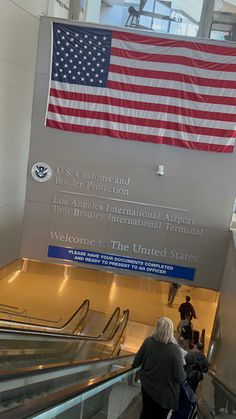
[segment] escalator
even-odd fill
[[[54,371],[37,371],[28,372],[21,370],[25,381],[20,384],[20,371],[16,374],[12,373],[12,380],[15,386],[15,390],[10,389],[11,380],[7,372],[5,379],[1,379],[0,397],[2,401],[0,415],[1,419],[24,419],[28,418],[47,419],[133,419],[139,417],[142,405],[140,383],[135,380],[139,369],[131,368],[134,355],[89,362],[82,362],[72,365],[54,366]],[[211,370],[204,380],[199,392],[197,392],[198,406],[198,419],[209,419],[216,416],[208,402],[213,398],[211,393],[216,384],[221,393],[217,393],[217,406],[219,407],[219,400],[224,401],[224,415],[220,410],[222,418],[232,417],[235,413],[236,393],[218,377]]]
[[[104,377],[108,374],[115,374],[124,370],[131,365],[133,359],[133,355],[127,355],[123,357],[110,358],[102,360],[98,360],[70,363],[64,363],[64,365],[56,365],[41,369],[37,367],[2,373],[0,373],[0,395],[1,399],[0,412],[1,419],[7,418],[18,419],[26,417],[21,411],[28,408],[31,405],[36,405],[40,404],[40,400],[56,400],[59,394],[68,393],[73,389],[73,394],[80,388],[91,385],[97,381],[98,377]]]
[[[103,331],[97,336],[80,336],[64,334],[46,333],[4,328],[0,328],[0,368],[0,397],[1,401],[0,414],[1,419],[13,409],[17,409],[26,403],[31,403],[41,397],[48,397],[52,393],[65,390],[69,386],[73,386],[88,380],[95,380],[97,376],[115,370],[119,369],[132,362],[130,355],[117,358],[124,340],[129,313],[127,309],[117,323],[117,311],[116,309]],[[12,417],[22,417],[13,415]]]
[[[63,333],[51,333],[8,328],[4,327],[0,328],[0,370],[8,370],[28,367],[36,365],[41,365],[64,362],[71,362],[80,360],[99,358],[101,359],[108,356],[114,356],[119,352],[125,337],[125,331],[128,321],[129,315],[129,311],[125,310],[121,319],[119,316],[119,309],[116,309],[100,334],[96,336],[81,335],[71,335]]]
[[[3,418],[5,414],[9,414],[11,418],[21,418],[11,411],[18,408],[28,402],[37,401],[40,397],[47,398],[52,393],[65,390],[69,386],[73,386],[88,380],[93,380],[102,374],[119,369],[131,363],[130,356],[117,357],[121,351],[129,316],[129,310],[125,310],[120,318],[120,310],[117,306],[101,332],[95,336],[78,334],[58,333],[45,331],[29,330],[16,328],[14,322],[14,328],[0,327],[0,417]]]
[[[0,329],[0,361],[4,351],[4,342],[11,354],[11,365],[0,371],[0,419],[46,418],[73,419],[139,419],[142,402],[141,401],[140,384],[133,379],[137,371],[131,368],[134,354],[123,355],[121,350],[129,315],[127,309],[120,320],[119,315],[119,309],[116,309],[104,328],[97,336],[79,335],[71,335],[60,333],[45,333],[4,328]],[[210,414],[201,395],[198,401],[199,409],[198,415],[199,419],[207,419]],[[36,350],[41,351],[42,363],[37,362],[32,366],[28,362],[30,358],[30,352]],[[234,409],[235,396],[231,394],[232,403],[230,405]],[[20,352],[24,359],[24,366],[20,362]],[[18,357],[17,364],[14,364],[14,356]]]
[[[114,327],[115,321],[118,322],[120,314],[120,308],[118,307],[115,309],[111,316],[101,313],[96,312],[90,309],[90,302],[87,298],[76,311],[63,323],[62,318],[53,320],[51,319],[40,318],[27,314],[27,309],[20,311],[18,307],[8,306],[0,303],[0,326],[18,329],[22,329],[52,333],[64,333],[82,335],[84,336],[89,335],[104,335],[105,330],[107,334],[112,332],[111,327]],[[102,324],[103,330],[98,332],[97,331],[99,324]]]
[[[63,323],[61,318],[56,320],[42,318],[31,316],[27,314],[27,309],[20,312],[17,307],[7,306],[3,307],[3,304],[0,305],[0,326],[12,328],[23,329],[52,333],[60,333],[79,334],[83,330],[84,324],[88,315],[89,310],[90,306],[90,302],[87,298],[67,321]]]

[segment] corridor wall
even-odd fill
[[[47,0],[41,0],[36,2],[19,0],[18,1],[2,0],[1,5],[0,24],[1,28],[0,47],[0,128],[1,132],[0,139],[0,151],[1,155],[0,174],[0,224],[1,240],[0,267],[5,265],[19,257],[26,184],[26,175],[30,136],[31,116],[37,47],[39,24],[39,17],[41,12],[46,12]]]
[[[0,143],[1,158],[0,171],[0,225],[1,239],[0,268],[20,257],[20,247],[23,216],[25,200],[26,176],[29,148],[33,94],[40,15],[51,15],[66,18],[69,12],[55,0],[1,0],[1,13],[0,17],[1,29],[0,52],[0,126],[1,130]]]
[[[236,284],[235,280],[236,274],[236,238],[234,233],[232,231],[230,242],[221,288],[219,304],[218,311],[219,309],[219,314],[217,318],[217,327],[211,338],[209,355],[212,366],[216,373],[230,388],[235,389],[236,387],[236,374],[235,359],[236,335],[232,326],[236,315],[236,306],[235,302],[236,298]]]

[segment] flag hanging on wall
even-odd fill
[[[53,36],[51,74],[47,112],[45,122],[46,126],[69,131],[106,136],[120,139],[149,142],[184,147],[192,149],[221,152],[233,152],[236,130],[236,51],[235,47],[209,41],[187,40],[125,32],[117,30],[107,30],[96,28],[90,28],[59,23],[53,23]]]

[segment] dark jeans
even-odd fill
[[[168,300],[168,304],[172,305],[176,296],[178,290],[179,289],[171,284],[169,287]]]
[[[169,409],[165,409],[163,408],[156,402],[145,392],[143,388],[142,389],[142,395],[143,407],[140,419],[166,419],[169,412]]]

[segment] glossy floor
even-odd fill
[[[109,272],[79,268],[73,268],[65,265],[47,264],[40,262],[24,260],[19,260],[3,268],[0,272],[0,303],[17,308],[20,313],[27,309],[27,315],[55,321],[68,319],[82,303],[86,299],[90,299],[90,309],[111,314],[118,305],[123,310],[128,308],[130,312],[130,319],[133,323],[133,335],[134,340],[142,324],[153,327],[158,317],[166,316],[172,319],[176,329],[179,319],[178,307],[185,299],[185,295],[190,295],[198,317],[194,322],[194,328],[199,330],[206,329],[206,344],[209,341],[218,300],[218,293],[211,290],[182,285],[178,292],[172,307],[168,307],[167,302],[168,297],[169,283],[157,280],[117,274]],[[4,319],[0,308],[0,316]],[[137,338],[137,346],[141,340]]]

